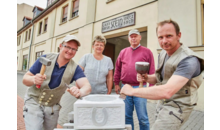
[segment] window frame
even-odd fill
[[[28,38],[28,40],[30,40],[31,34],[31,29],[29,29]]]
[[[19,46],[20,45],[21,35],[17,37],[17,46]]]
[[[47,32],[48,20],[48,18],[46,18],[45,17],[44,22],[43,32]],[[46,29],[46,30],[45,31],[45,29]]]
[[[29,30],[25,31],[25,42],[28,41],[28,31]]]
[[[71,11],[70,18],[73,18],[79,16],[79,4],[80,0],[74,0],[72,2]],[[77,5],[78,10],[75,10],[76,6],[75,8],[75,5],[77,1],[78,1],[78,7]]]
[[[23,26],[25,26],[25,22],[26,23],[24,19],[23,24]]]
[[[68,17],[68,7],[69,5],[68,4],[62,7],[61,23],[63,23],[67,22]],[[65,13],[66,11],[66,18],[65,16],[64,18]],[[65,9],[66,7],[67,9]],[[63,19],[65,18],[65,20]]]
[[[36,60],[41,56],[42,56],[44,51],[39,51],[35,53],[35,60]],[[38,55],[39,53],[39,57]]]
[[[33,16],[34,19],[37,15],[37,11],[35,9]]]
[[[43,21],[39,22],[38,33],[39,36],[42,32],[42,30],[41,30],[43,22],[41,22]]]

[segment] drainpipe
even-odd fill
[[[33,41],[34,25],[32,20],[31,19],[32,29],[31,42],[29,47],[29,51],[27,65],[27,69],[29,70],[30,57],[31,53],[31,48]]]

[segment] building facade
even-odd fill
[[[65,35],[69,34],[77,36],[82,45],[79,48],[73,60],[77,62],[84,54],[92,52],[92,40],[94,36],[99,35],[105,36],[107,40],[107,44],[104,51],[104,54],[112,58],[114,65],[120,51],[124,48],[130,46],[127,35],[128,35],[129,30],[136,28],[140,31],[142,36],[141,45],[149,48],[153,52],[156,67],[157,65],[158,55],[161,50],[156,35],[156,29],[157,23],[163,20],[170,19],[174,20],[179,24],[182,37],[180,41],[194,51],[204,57],[204,28],[203,12],[204,6],[204,0],[48,0],[47,8],[35,17],[27,24],[17,31],[18,44],[17,45],[17,59],[18,61],[17,70],[28,70],[38,57],[44,54],[52,52],[59,52],[59,45],[62,41],[62,39]],[[204,110],[204,85],[202,84],[199,89],[199,101],[196,110]]]

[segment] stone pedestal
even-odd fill
[[[119,98],[119,95],[88,95],[88,96],[81,98],[83,99],[78,99],[74,104],[74,129],[116,129],[125,128],[125,105],[123,100]]]

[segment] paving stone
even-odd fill
[[[193,130],[191,128],[187,127],[187,128],[183,130]]]
[[[200,130],[204,130],[204,125],[199,129]]]

